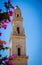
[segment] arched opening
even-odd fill
[[[19,17],[19,14],[17,14],[17,17]]]
[[[21,54],[21,50],[22,49],[18,48],[18,56],[22,55]]]
[[[18,26],[17,29],[17,33],[20,34],[20,30]]]

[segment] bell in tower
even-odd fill
[[[10,42],[11,54],[10,52],[11,55],[16,54],[16,62],[15,60],[14,65],[27,65],[28,56],[27,58],[26,53],[26,39],[24,30],[23,25],[23,20],[20,8],[17,6],[16,6],[14,10],[13,15],[12,26],[12,30],[10,38]]]

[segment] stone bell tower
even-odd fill
[[[16,56],[17,56],[15,61],[14,64],[15,65],[27,65],[28,56],[27,58],[26,53],[26,39],[24,30],[23,25],[23,20],[20,8],[17,6],[16,6],[14,10],[13,15],[12,26],[12,30],[10,38],[10,42],[11,54],[10,52],[11,55],[16,54]]]

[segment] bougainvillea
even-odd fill
[[[4,65],[13,65],[12,61],[16,58],[16,55],[11,55],[13,56],[9,56],[7,59],[7,56],[2,58],[1,60],[0,58],[0,64],[3,64],[3,60],[4,61]],[[0,56],[1,56],[1,55],[0,54]],[[15,57],[15,58],[14,59],[14,57]]]
[[[10,18],[12,15],[13,14],[12,9],[14,9],[14,6],[12,5],[10,0],[7,0],[9,1],[4,3],[4,7],[6,8],[6,12],[2,12],[2,9],[0,9],[0,29],[3,28],[6,30],[7,26],[6,22],[7,23],[9,24],[11,22],[11,18]],[[0,36],[2,36],[2,32],[0,32]]]
[[[2,40],[0,40],[0,46],[2,44],[6,44],[6,42]]]
[[[12,5],[10,0],[7,1],[9,2],[4,2],[4,6],[6,10],[5,12],[2,12],[2,9],[0,9],[0,30],[2,28],[6,30],[7,26],[7,22],[9,24],[11,22],[11,18],[13,14],[12,9],[14,9],[14,6]],[[0,53],[0,59],[1,57],[0,61],[0,65],[12,65],[14,64],[10,61],[13,60],[14,60],[15,57],[16,59],[16,55],[15,54],[11,55],[7,58],[7,57],[8,56],[4,57],[1,58],[2,55]],[[11,48],[9,47],[4,47],[4,44],[6,44],[6,41],[0,39],[0,52],[2,50],[6,50]],[[2,36],[2,32],[0,32],[0,36]]]
[[[11,9],[11,8],[14,9],[14,6],[12,5],[10,0],[7,0],[9,1],[4,3],[4,7],[6,8],[6,12],[2,12],[2,9],[0,9],[0,29],[2,27],[3,29],[5,25],[3,24],[6,23],[8,22],[6,21],[11,22],[10,15],[11,17],[13,13]],[[3,21],[4,21],[4,22],[3,23]]]

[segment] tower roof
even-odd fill
[[[17,11],[21,12],[20,8],[18,7],[20,6],[16,6],[14,9],[15,13]]]
[[[15,9],[19,9],[20,10],[19,6],[17,4],[15,8]]]
[[[20,8],[17,6],[16,6],[14,10],[14,14],[13,19],[16,21],[22,21],[23,20]]]

